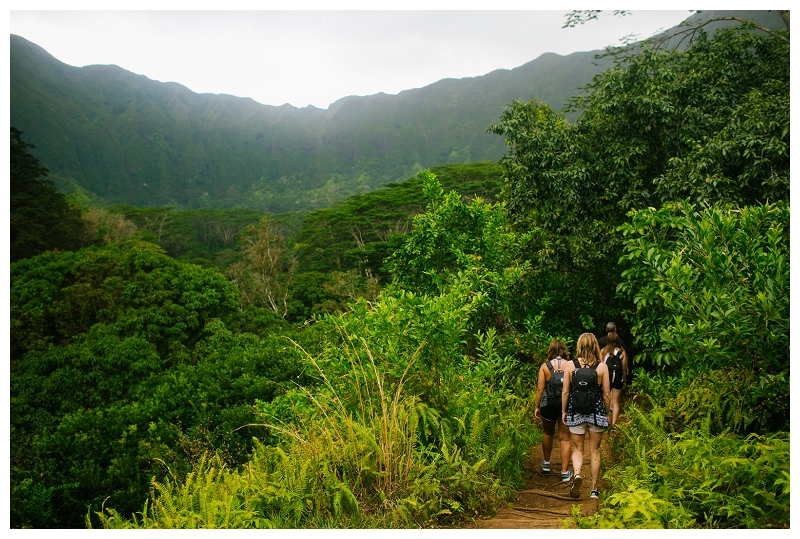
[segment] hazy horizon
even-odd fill
[[[60,61],[76,67],[101,64],[114,65],[157,81],[178,83],[197,93],[225,94],[251,98],[260,103],[279,106],[287,103],[300,108],[310,105],[324,109],[337,100],[353,95],[395,94],[450,78],[478,77],[499,69],[514,69],[550,52],[562,55],[580,51],[599,50],[634,32],[640,40],[673,26],[691,15],[689,11],[635,11],[624,17],[608,15],[575,28],[562,29],[567,11],[478,11],[474,10],[404,11],[273,11],[90,11],[10,11],[10,32],[36,44]]]

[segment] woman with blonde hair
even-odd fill
[[[561,479],[566,482],[572,478],[569,470],[570,452],[570,433],[561,416],[561,397],[564,371],[564,367],[569,363],[567,349],[562,340],[553,340],[549,347],[546,362],[541,365],[538,376],[537,391],[535,401],[535,417],[542,421],[542,446],[543,454],[542,471],[550,473],[550,459],[552,451],[556,426],[558,423],[558,432],[561,460]]]
[[[592,487],[590,497],[599,498],[597,486],[600,472],[600,447],[603,432],[608,428],[611,394],[608,368],[601,360],[601,353],[596,337],[590,333],[584,333],[579,337],[576,347],[576,359],[566,364],[562,394],[562,419],[569,428],[572,448],[572,459],[574,478],[569,494],[574,498],[579,498],[582,481],[581,471],[582,467],[585,437],[588,431],[591,460]]]

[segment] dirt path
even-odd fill
[[[527,473],[525,489],[518,492],[513,505],[499,510],[495,518],[476,521],[471,528],[484,529],[529,529],[562,528],[565,520],[571,521],[570,517],[573,505],[580,506],[583,514],[588,515],[597,511],[600,500],[588,498],[591,487],[591,479],[587,441],[582,469],[583,484],[580,498],[576,499],[570,497],[569,493],[571,482],[562,482],[560,478],[561,463],[559,449],[559,442],[556,436],[551,457],[551,473],[542,472],[540,464],[543,459],[541,444],[530,448],[530,460],[525,469]],[[601,478],[597,484],[602,496],[605,487],[602,476],[610,462],[610,450],[607,442],[608,434],[604,434],[601,446],[602,457],[601,464]]]

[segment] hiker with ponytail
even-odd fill
[[[612,411],[609,428],[613,429],[617,422],[620,413],[621,405],[621,397],[622,391],[626,386],[625,379],[629,372],[627,353],[624,348],[621,340],[616,332],[609,332],[607,336],[607,343],[601,352],[601,356],[609,371],[609,379],[611,390],[611,409]]]

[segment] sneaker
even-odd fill
[[[549,473],[550,471],[550,463],[546,461],[542,461],[541,465],[543,472]]]
[[[579,474],[575,474],[570,491],[570,496],[573,498],[580,498],[580,487],[582,483],[582,478]]]
[[[572,472],[569,470],[565,472],[561,472],[561,481],[564,482],[568,482],[572,477]]]
[[[599,490],[597,489],[592,489],[590,493],[590,498],[599,498]]]

